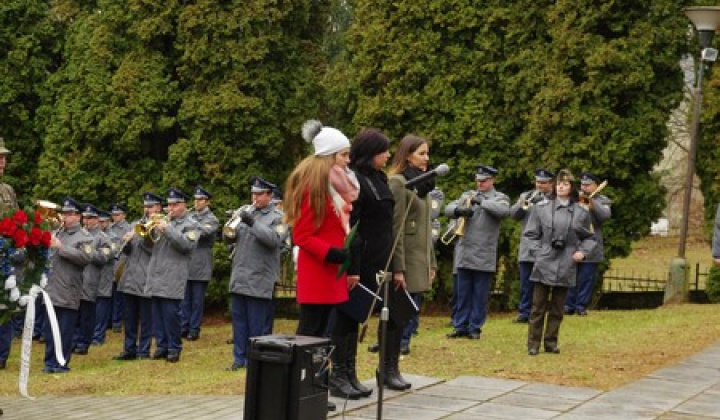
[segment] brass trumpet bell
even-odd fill
[[[41,215],[42,219],[48,222],[52,231],[58,230],[62,224],[62,218],[60,213],[61,207],[57,204],[50,201],[44,200],[35,200],[34,204],[36,208],[35,211]]]
[[[154,213],[156,214],[151,215],[149,220],[145,223],[139,223],[135,225],[134,230],[137,235],[143,238],[149,238],[152,242],[156,242],[160,239],[160,235],[155,229],[158,223],[163,220],[166,220],[166,216],[159,213]]]

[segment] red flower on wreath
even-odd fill
[[[16,248],[24,248],[26,245],[29,239],[27,232],[21,229],[17,229],[13,235],[13,239],[15,243]]]
[[[50,232],[48,231],[42,231],[42,235],[40,241],[41,245],[45,247],[50,247],[51,243],[52,236]]]
[[[38,226],[33,226],[30,233],[29,240],[29,244],[32,246],[36,246],[40,244],[41,243],[42,235],[42,230],[37,227]]]
[[[26,223],[28,221],[28,217],[26,213],[22,210],[17,210],[15,214],[14,214],[12,218],[18,225],[22,225]]]
[[[36,211],[34,214],[34,223],[36,226],[40,226],[41,225],[43,221],[42,216],[40,212]]]
[[[0,223],[0,235],[7,237],[11,237],[14,234],[17,229],[17,227],[13,220],[7,217],[1,220]]]

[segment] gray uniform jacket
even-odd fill
[[[586,257],[585,262],[600,263],[604,261],[604,248],[602,227],[605,221],[611,217],[611,200],[607,197],[603,195],[597,195],[592,198],[593,204],[589,212],[591,217],[592,224],[597,244],[592,253]]]
[[[78,224],[58,232],[57,237],[63,244],[60,249],[52,251],[51,262],[51,268],[46,289],[54,306],[75,310],[79,308],[83,284],[83,270],[91,261],[95,252],[94,239],[89,232]]]
[[[530,251],[535,260],[530,280],[550,286],[575,287],[576,283],[576,264],[571,257],[577,250],[588,256],[596,245],[594,234],[590,232],[590,217],[588,211],[573,202],[567,203],[562,203],[558,200],[552,200],[545,203],[538,204],[531,214],[524,233],[530,242]],[[552,245],[554,239],[561,239],[565,245],[563,249],[556,249]]]
[[[122,244],[124,235],[128,232],[133,228],[125,219],[120,222],[116,223],[111,223],[109,230],[110,230],[109,234],[111,242],[113,246],[113,255],[118,257],[114,261],[114,270],[117,270],[119,265],[124,263],[124,261],[127,256],[126,254],[120,252],[119,248]],[[114,277],[114,271],[113,274]]]
[[[98,289],[98,297],[107,298],[112,297],[112,285],[114,278],[114,268],[116,260],[114,257],[118,251],[114,241],[116,239],[112,237],[112,232],[109,227],[102,232],[107,236],[110,245],[111,253],[110,257],[102,267],[101,271],[100,282]]]
[[[283,213],[276,208],[274,204],[270,204],[262,209],[255,209],[252,214],[254,221],[253,226],[249,227],[244,223],[239,223],[236,229],[236,234],[232,264],[232,272],[229,287],[231,293],[260,298],[271,299],[273,295],[274,285],[279,277],[280,269],[281,255],[288,232],[287,226],[282,223]]]
[[[158,241],[154,245],[151,258],[147,270],[147,281],[145,285],[146,294],[152,297],[183,300],[189,272],[189,266],[192,253],[196,248],[199,235],[197,226],[186,212],[182,217],[172,219]]]
[[[150,240],[140,237],[136,234],[126,245],[123,250],[125,261],[125,267],[121,278],[118,283],[118,290],[127,294],[148,298],[150,296],[146,294],[147,272],[147,268],[152,254],[153,244]],[[145,223],[147,219],[143,218],[133,223],[131,227],[133,230],[136,223]]]
[[[523,191],[515,204],[510,208],[510,216],[515,220],[521,221],[521,235],[518,253],[518,262],[533,262],[534,260],[530,254],[529,245],[529,239],[524,236],[523,233],[524,232],[531,213],[537,203],[533,204],[529,204],[527,209],[524,208],[525,202],[529,195],[533,193],[535,190],[525,192]],[[548,197],[543,194],[540,203],[548,201]]]
[[[720,205],[718,205],[716,212],[715,222],[713,231],[712,246],[712,256],[715,260],[720,258]]]
[[[456,252],[454,256],[454,262],[457,268],[468,269],[489,272],[495,272],[497,268],[497,249],[501,220],[510,214],[510,201],[509,197],[493,188],[486,192],[482,192],[474,190],[463,193],[459,199],[452,202],[446,206],[445,211],[446,216],[456,219],[455,210],[458,206],[464,206],[468,199],[476,195],[483,198],[480,204],[472,204],[473,216],[467,219],[465,223],[465,231],[456,244]]]
[[[86,301],[95,302],[97,297],[101,280],[101,276],[102,270],[105,265],[111,258],[111,249],[108,238],[99,226],[92,229],[87,229],[90,234],[94,239],[95,251],[90,263],[84,268],[83,275],[83,283],[81,299]]]
[[[202,212],[192,211],[189,216],[197,225],[199,236],[196,249],[192,254],[189,271],[189,280],[197,280],[209,282],[212,277],[213,267],[213,246],[218,228],[219,222],[215,215],[211,212],[209,208],[205,208]]]
[[[437,269],[433,243],[430,217],[431,199],[429,195],[423,198],[418,197],[416,193],[405,188],[406,179],[401,173],[389,177],[388,184],[395,201],[393,224],[393,236],[401,233],[392,257],[392,272],[404,272],[408,292],[413,293],[425,292],[431,289],[432,285],[429,269]],[[404,226],[402,222],[409,203],[409,211]]]

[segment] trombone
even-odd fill
[[[463,237],[465,233],[466,217],[459,217],[449,223],[448,227],[443,235],[440,240],[444,245],[448,245],[454,241],[458,237]],[[465,201],[465,206],[470,206],[472,202],[473,195],[469,195]]]

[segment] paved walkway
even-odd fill
[[[588,388],[568,387],[520,381],[478,377],[461,377],[448,381],[411,375],[405,375],[413,384],[413,390],[406,392],[386,391],[383,407],[383,420],[474,420],[478,419],[499,420],[704,420],[720,419],[720,341],[702,352],[674,366],[660,369],[637,381],[609,392],[603,392]],[[44,397],[31,401],[17,397],[0,398],[0,406],[4,411],[3,419],[43,420],[72,419],[114,420],[173,419],[204,420],[243,420],[243,397],[181,396],[159,397]],[[377,419],[377,405],[373,398],[345,403],[334,398],[339,410],[331,415],[336,419]]]

